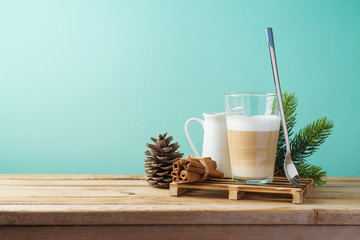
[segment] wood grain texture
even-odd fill
[[[228,191],[229,195],[229,199],[233,200],[237,200],[241,198],[245,193],[253,192],[260,193],[266,193],[285,194],[291,197],[293,203],[302,203],[306,198],[310,196],[313,189],[313,179],[301,179],[301,183],[297,187],[293,185],[284,177],[274,177],[274,181],[270,183],[266,184],[247,184],[237,183],[229,179],[212,179],[205,181],[201,182],[187,183],[176,183],[174,182],[170,183],[170,192],[171,196],[178,196],[190,189],[215,190],[223,190]]]
[[[228,200],[228,191],[195,189],[187,192],[178,198],[171,197],[168,189],[160,189],[149,186],[142,175],[133,176],[129,175],[0,175],[0,226],[56,226],[60,228],[67,225],[98,226],[165,225],[234,225],[238,226],[247,225],[277,225],[290,224],[296,226],[355,226],[360,227],[360,178],[327,178],[328,185],[313,189],[311,197],[302,204],[298,205],[292,204],[290,199],[280,194],[269,194],[247,193],[237,201]]]
[[[170,235],[173,239],[186,240],[190,239],[225,240],[231,240],[246,239],[251,240],[258,239],[267,240],[271,239],[282,240],[312,239],[323,240],[356,239],[360,238],[360,226],[301,226],[287,225],[283,226],[273,225],[264,226],[244,225],[198,225],[182,226],[177,225],[173,226],[169,225],[154,225],[152,226],[68,226],[35,227],[30,226],[16,227],[0,227],[0,240],[17,240],[21,239],[36,240],[40,239],[45,240],[68,240],[77,239],[96,240],[125,239],[148,240],[168,240]]]
[[[0,174],[0,179],[9,180],[144,180],[146,176],[142,175],[118,175],[114,174],[110,175],[90,174]]]

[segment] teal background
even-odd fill
[[[359,120],[360,54],[360,1],[292,1],[284,0],[226,1],[194,0],[174,1],[170,0],[116,1],[21,1],[0,1],[0,173],[58,173],[143,174],[145,143],[150,141],[150,137],[166,131],[180,143],[182,152],[192,154],[183,129],[185,121],[191,117],[200,117],[203,112],[224,112],[223,93],[231,91],[259,91],[274,92],[273,82],[265,29],[269,26],[273,26],[280,78],[283,90],[294,91],[299,98],[298,117],[298,129],[315,119],[326,115],[335,122],[335,131],[320,149],[309,161],[325,168],[330,176],[359,176],[360,161],[358,151],[360,128]],[[190,130],[201,152],[202,130],[195,122]]]

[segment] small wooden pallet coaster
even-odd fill
[[[303,203],[304,199],[309,197],[313,189],[313,179],[302,179],[299,187],[294,186],[284,177],[274,177],[273,183],[261,184],[243,184],[235,182],[231,179],[212,179],[207,181],[195,183],[181,183],[177,184],[173,182],[170,185],[170,196],[179,196],[184,193],[192,189],[222,190],[227,190],[229,193],[229,199],[233,200],[237,200],[241,198],[246,192],[267,193],[285,194],[292,195],[292,203]]]

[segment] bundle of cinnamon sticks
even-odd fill
[[[188,183],[201,181],[206,180],[212,178],[223,178],[225,174],[217,170],[216,171],[217,166],[216,162],[209,157],[202,158],[198,157],[193,157],[189,156],[184,159],[178,159],[173,165],[173,170],[171,174],[173,178],[173,182],[178,183]]]

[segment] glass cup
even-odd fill
[[[270,93],[226,93],[225,97],[226,117],[230,156],[232,175],[234,181],[251,184],[259,184],[272,182],[273,178],[278,139],[279,135],[280,123],[279,108],[276,94]]]

